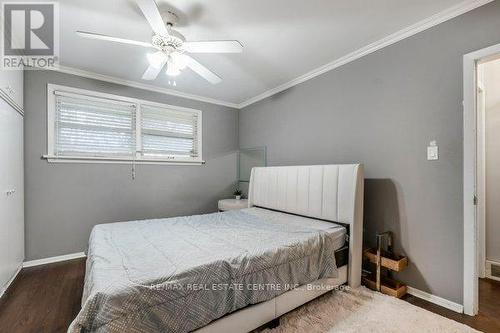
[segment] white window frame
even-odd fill
[[[131,164],[163,164],[186,165],[197,165],[204,164],[202,157],[202,145],[203,141],[202,136],[202,111],[194,109],[176,106],[123,96],[53,84],[47,84],[47,154],[42,156],[50,162],[55,163],[108,163]],[[55,155],[55,130],[56,108],[56,91],[61,92],[78,95],[78,98],[88,98],[89,100],[95,98],[104,98],[110,100],[115,100],[119,103],[131,103],[136,105],[136,153],[135,158],[113,157],[73,156],[59,156]],[[173,155],[164,157],[149,157],[141,155],[142,144],[141,127],[141,105],[145,105],[150,106],[169,109],[173,111],[191,113],[197,115],[198,119],[197,133],[198,147],[199,152],[197,157],[186,157]]]

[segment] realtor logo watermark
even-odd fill
[[[2,2],[2,54],[1,65],[2,69],[19,70],[24,69],[28,70],[35,69],[48,69],[57,67],[59,56],[59,12],[58,3],[54,2]]]

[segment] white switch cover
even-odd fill
[[[429,146],[427,148],[427,160],[438,160],[439,157],[438,152],[438,147],[436,143],[436,141],[431,141]]]

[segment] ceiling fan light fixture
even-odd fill
[[[181,34],[173,30],[170,29],[171,35],[165,36],[157,35],[153,35],[152,40],[152,45],[156,48],[160,50],[167,51],[173,51],[181,47],[185,41],[185,37]]]
[[[236,40],[186,41],[186,38],[178,31],[173,28],[180,19],[175,13],[170,11],[160,12],[157,7],[156,0],[134,0],[153,31],[151,43],[95,33],[80,31],[76,33],[82,37],[132,45],[156,49],[156,53],[150,53],[146,54],[149,63],[148,67],[142,76],[142,80],[155,80],[166,64],[167,65],[166,74],[172,77],[178,76],[184,68],[188,68],[201,77],[213,84],[219,84],[222,80],[218,75],[191,57],[188,53],[240,53],[244,50],[242,44]],[[175,80],[173,85],[176,85]]]
[[[159,52],[154,52],[156,53],[148,53],[147,56],[148,61],[151,66],[158,69],[159,68],[163,66],[164,62],[165,56],[163,53]]]

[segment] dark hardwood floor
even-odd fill
[[[85,271],[85,259],[77,259],[69,261],[23,269],[6,293],[0,300],[0,332],[11,333],[53,333],[66,332],[69,325],[80,309],[80,304],[83,288],[83,282]]]
[[[0,332],[17,333],[53,333],[66,332],[67,328],[80,309],[80,302],[82,293],[85,268],[85,259],[79,259],[65,262],[23,269],[5,295],[0,301]],[[415,305],[470,326],[486,333],[495,333],[500,332],[500,283],[485,279],[480,281],[480,312],[478,316],[472,317],[454,312],[410,295],[404,296],[405,300]]]

